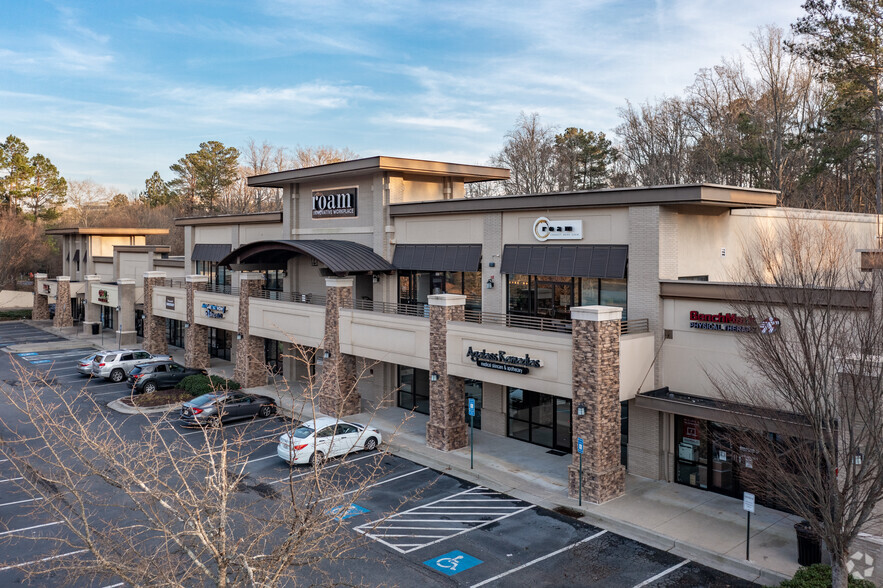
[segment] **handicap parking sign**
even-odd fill
[[[468,404],[468,415],[471,416],[475,416],[475,400],[474,398],[470,398]]]
[[[435,558],[422,562],[426,565],[449,576],[452,576],[458,573],[483,563],[482,561],[461,551],[455,550]]]
[[[337,520],[342,520],[370,512],[368,509],[355,504],[352,504],[346,507],[341,506],[330,509],[325,513],[328,515],[336,515]]]

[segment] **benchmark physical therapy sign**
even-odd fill
[[[466,356],[479,367],[480,367],[524,375],[529,373],[531,367],[542,367],[541,360],[531,358],[528,353],[523,356],[517,356],[507,355],[506,351],[502,350],[495,353],[484,350],[476,351],[470,346],[467,351]]]
[[[353,217],[357,217],[357,207],[358,187],[350,187],[331,190],[312,191],[312,218],[317,219],[332,218]]]
[[[696,311],[691,311],[689,316],[690,320],[690,328],[708,330],[735,332],[751,332],[757,329],[766,334],[776,333],[780,326],[780,319],[771,316],[759,322],[752,316],[745,316],[732,313],[725,313],[707,314]]]

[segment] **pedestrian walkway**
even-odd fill
[[[567,494],[567,469],[572,457],[550,455],[545,448],[478,430],[474,433],[474,452],[467,447],[449,453],[426,447],[425,434],[428,417],[393,407],[351,416],[352,421],[371,424],[381,429],[389,450],[399,456],[470,481],[487,488],[547,508],[582,513],[583,520],[624,536],[758,583],[770,585],[791,577],[798,567],[796,535],[793,526],[797,518],[759,505],[751,519],[750,542],[750,560],[746,560],[746,515],[739,500],[673,483],[627,475],[625,495],[600,505],[583,502],[582,506]],[[292,391],[281,377],[269,384],[248,391],[275,397],[284,413],[302,420],[320,416],[302,390]],[[65,329],[53,329],[50,323],[30,322],[46,330],[100,348],[114,347],[105,335],[103,346],[100,336],[87,336]],[[210,373],[232,378],[234,364],[213,358]],[[172,348],[169,352],[183,360],[183,350]]]

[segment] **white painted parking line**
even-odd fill
[[[102,587],[103,588],[118,588],[125,585],[125,583],[124,582],[120,582],[115,584]]]
[[[430,469],[428,467],[424,467],[392,478],[389,478],[354,490],[342,493],[341,496],[345,496],[364,491],[369,488],[380,486],[399,479],[411,476]],[[332,496],[316,501],[319,503],[337,498],[338,497]]]
[[[8,566],[0,567],[0,572],[23,567],[38,563],[41,563],[52,560],[79,554],[88,551],[85,549],[79,550],[35,560],[30,561]]]
[[[257,422],[252,420],[247,420],[242,422],[229,425],[223,425],[223,429],[228,429],[236,427],[248,425],[252,425]],[[179,433],[183,437],[199,434],[205,434],[205,430],[201,429],[199,430],[187,433]]]
[[[42,496],[39,498],[28,499],[4,503],[0,503],[0,507],[10,506],[15,505],[43,500]]]
[[[62,521],[57,521],[55,522],[47,523],[24,528],[11,530],[0,532],[0,536],[3,536],[11,534],[16,533],[47,527],[57,525],[62,523]]]
[[[535,559],[498,575],[487,579],[477,584],[473,584],[470,588],[477,588],[500,579],[514,573],[540,562],[572,549],[577,546],[588,542],[607,533],[606,529],[582,540],[572,544],[553,552]]]
[[[487,488],[477,487],[393,515],[358,526],[353,529],[401,553],[408,553],[499,521],[534,508],[523,501],[506,498],[488,498]],[[399,523],[421,523],[416,530],[423,531],[434,530],[433,534],[418,533],[406,534],[394,532],[402,530]],[[464,503],[475,502],[467,507]]]
[[[0,483],[15,481],[21,480],[25,478],[22,477],[15,477],[17,478],[5,479],[0,479]]]
[[[685,560],[671,567],[648,579],[634,586],[634,588],[640,588],[650,584],[676,570],[690,562],[692,560]]]
[[[370,458],[379,455],[376,453],[372,453],[368,455],[346,460],[343,460],[334,464],[327,464],[318,470],[323,471],[326,469],[335,469],[348,464]],[[278,484],[313,474],[313,470],[311,466],[308,471],[296,475],[292,475],[269,483],[271,484]]]

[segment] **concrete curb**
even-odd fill
[[[180,407],[181,403],[172,404],[149,408],[131,407],[125,404],[119,399],[107,403],[107,407],[121,414],[155,414],[169,412]]]

